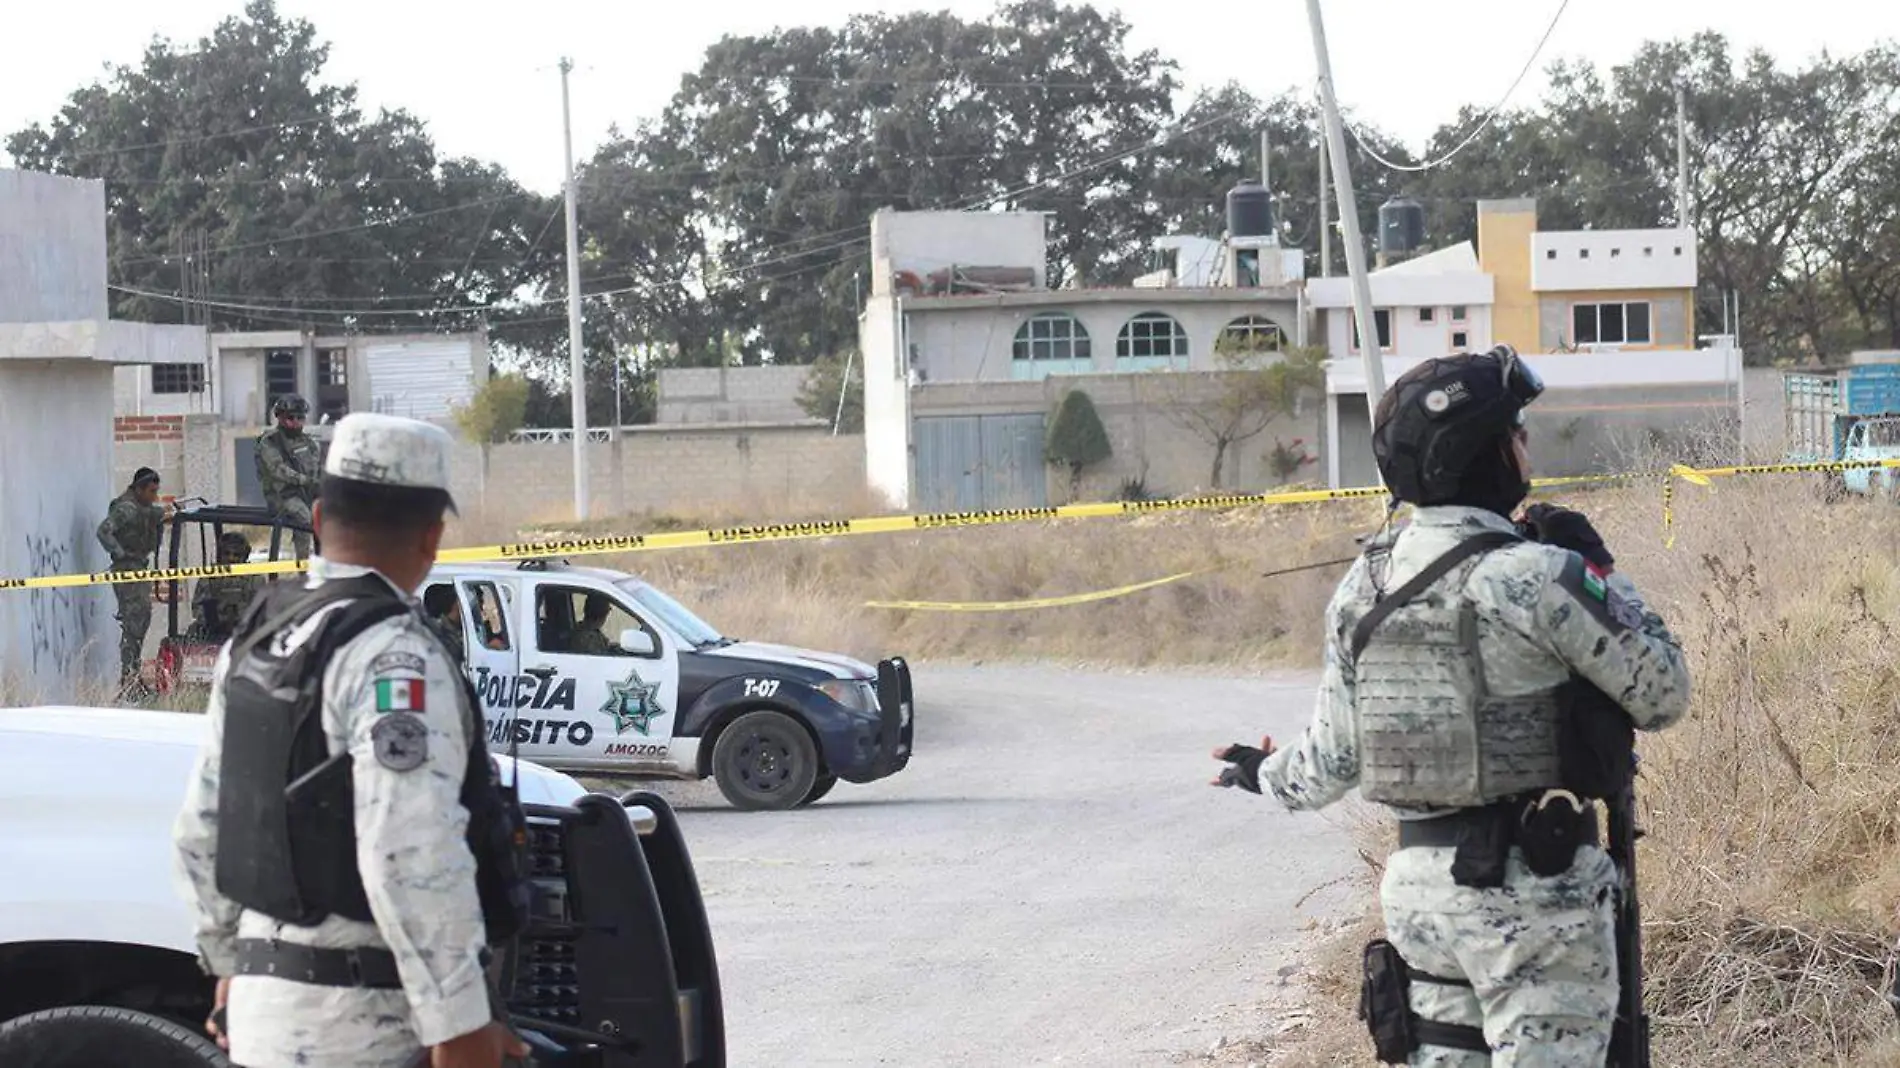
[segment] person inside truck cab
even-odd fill
[[[612,655],[620,651],[617,645],[607,637],[603,629],[611,608],[608,598],[598,593],[591,593],[586,596],[583,618],[572,634],[568,649],[569,653],[585,655]]]
[[[446,584],[435,584],[426,589],[423,600],[425,612],[428,620],[459,662],[466,663],[465,637],[460,603],[452,587]]]

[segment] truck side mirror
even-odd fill
[[[655,655],[657,648],[653,636],[645,630],[638,628],[630,628],[622,631],[619,638],[619,645],[622,651],[631,655],[645,657]]]

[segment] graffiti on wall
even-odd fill
[[[36,590],[29,592],[30,632],[28,636],[33,674],[42,680],[49,676],[45,673],[71,671],[86,644],[94,600],[91,588]],[[28,575],[62,574],[78,566],[71,545],[51,537],[29,534],[25,540]]]

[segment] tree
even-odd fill
[[[1225,460],[1229,449],[1260,434],[1277,417],[1293,414],[1304,393],[1324,387],[1327,352],[1324,346],[1293,347],[1280,354],[1253,348],[1225,334],[1215,348],[1221,365],[1218,390],[1210,399],[1190,396],[1192,378],[1171,374],[1166,376],[1173,396],[1163,408],[1166,418],[1206,441],[1213,449],[1209,489],[1221,488]]]
[[[486,445],[506,442],[514,432],[525,425],[531,386],[527,379],[518,375],[503,374],[491,376],[466,404],[455,409],[453,415],[456,424],[470,440]]]
[[[721,235],[706,285],[727,300],[725,319],[749,324],[742,345],[744,362],[808,362],[854,341],[868,220],[876,209],[1000,208],[1052,212],[1049,277],[1108,282],[1133,276],[1156,221],[1143,193],[1150,163],[1141,151],[1168,122],[1177,85],[1172,61],[1128,48],[1129,25],[1119,16],[1048,0],[1021,0],[1001,6],[986,24],[940,12],[855,16],[838,28],[800,28],[719,40],[683,82],[652,136],[679,148],[666,181],[685,189],[699,230]]]
[[[829,354],[814,362],[804,379],[796,399],[799,406],[807,415],[833,426],[835,433],[862,434],[864,426],[864,387],[862,365],[854,349],[842,354]],[[848,383],[846,377],[847,365],[849,369]]]
[[[474,160],[439,160],[421,121],[399,110],[366,117],[357,107],[355,87],[318,80],[329,53],[308,22],[280,17],[271,0],[249,0],[242,15],[221,21],[209,36],[184,49],[155,38],[138,66],[114,66],[105,80],[75,91],[58,116],[8,136],[5,146],[20,166],[106,182],[109,262],[115,316],[157,322],[184,321],[184,292],[215,301],[195,306],[195,318],[229,328],[266,328],[312,324],[359,329],[462,329],[480,323],[480,314],[456,309],[504,304],[559,262],[560,242],[539,240],[553,202],[521,189],[499,168]],[[186,263],[183,252],[201,242],[207,254]]]
[[[1089,395],[1082,389],[1072,389],[1063,394],[1058,402],[1046,434],[1044,453],[1046,463],[1067,468],[1069,500],[1077,498],[1082,469],[1109,459],[1112,450],[1105,428]]]

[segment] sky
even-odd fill
[[[662,0],[547,0],[503,6],[489,0],[278,0],[281,13],[310,20],[332,48],[327,80],[357,82],[363,104],[406,108],[427,123],[441,153],[493,159],[529,188],[554,193],[564,174],[559,59],[570,56],[574,157],[583,160],[613,127],[657,115],[708,46],[724,35],[761,33],[782,25],[836,24],[859,12],[947,9],[965,17],[983,17],[997,6],[991,0],[877,4],[862,0],[703,0],[677,7]],[[1510,86],[1558,9],[1559,0],[1328,0],[1323,4],[1335,83],[1342,105],[1417,149],[1464,104],[1491,105]],[[1511,102],[1534,102],[1544,89],[1543,67],[1553,58],[1583,58],[1606,68],[1627,58],[1645,39],[1667,39],[1713,28],[1727,34],[1734,49],[1763,47],[1785,65],[1799,64],[1823,52],[1852,54],[1877,41],[1900,39],[1900,6],[1842,0],[1737,4],[1730,0],[1571,0],[1541,56]],[[53,117],[71,92],[100,78],[107,63],[135,63],[155,34],[187,45],[242,8],[243,0],[64,0],[13,6],[0,42],[0,135]],[[1189,88],[1237,80],[1261,96],[1312,85],[1316,67],[1305,4],[1298,0],[1103,0],[1097,7],[1119,10],[1132,25],[1132,46],[1175,58]]]

